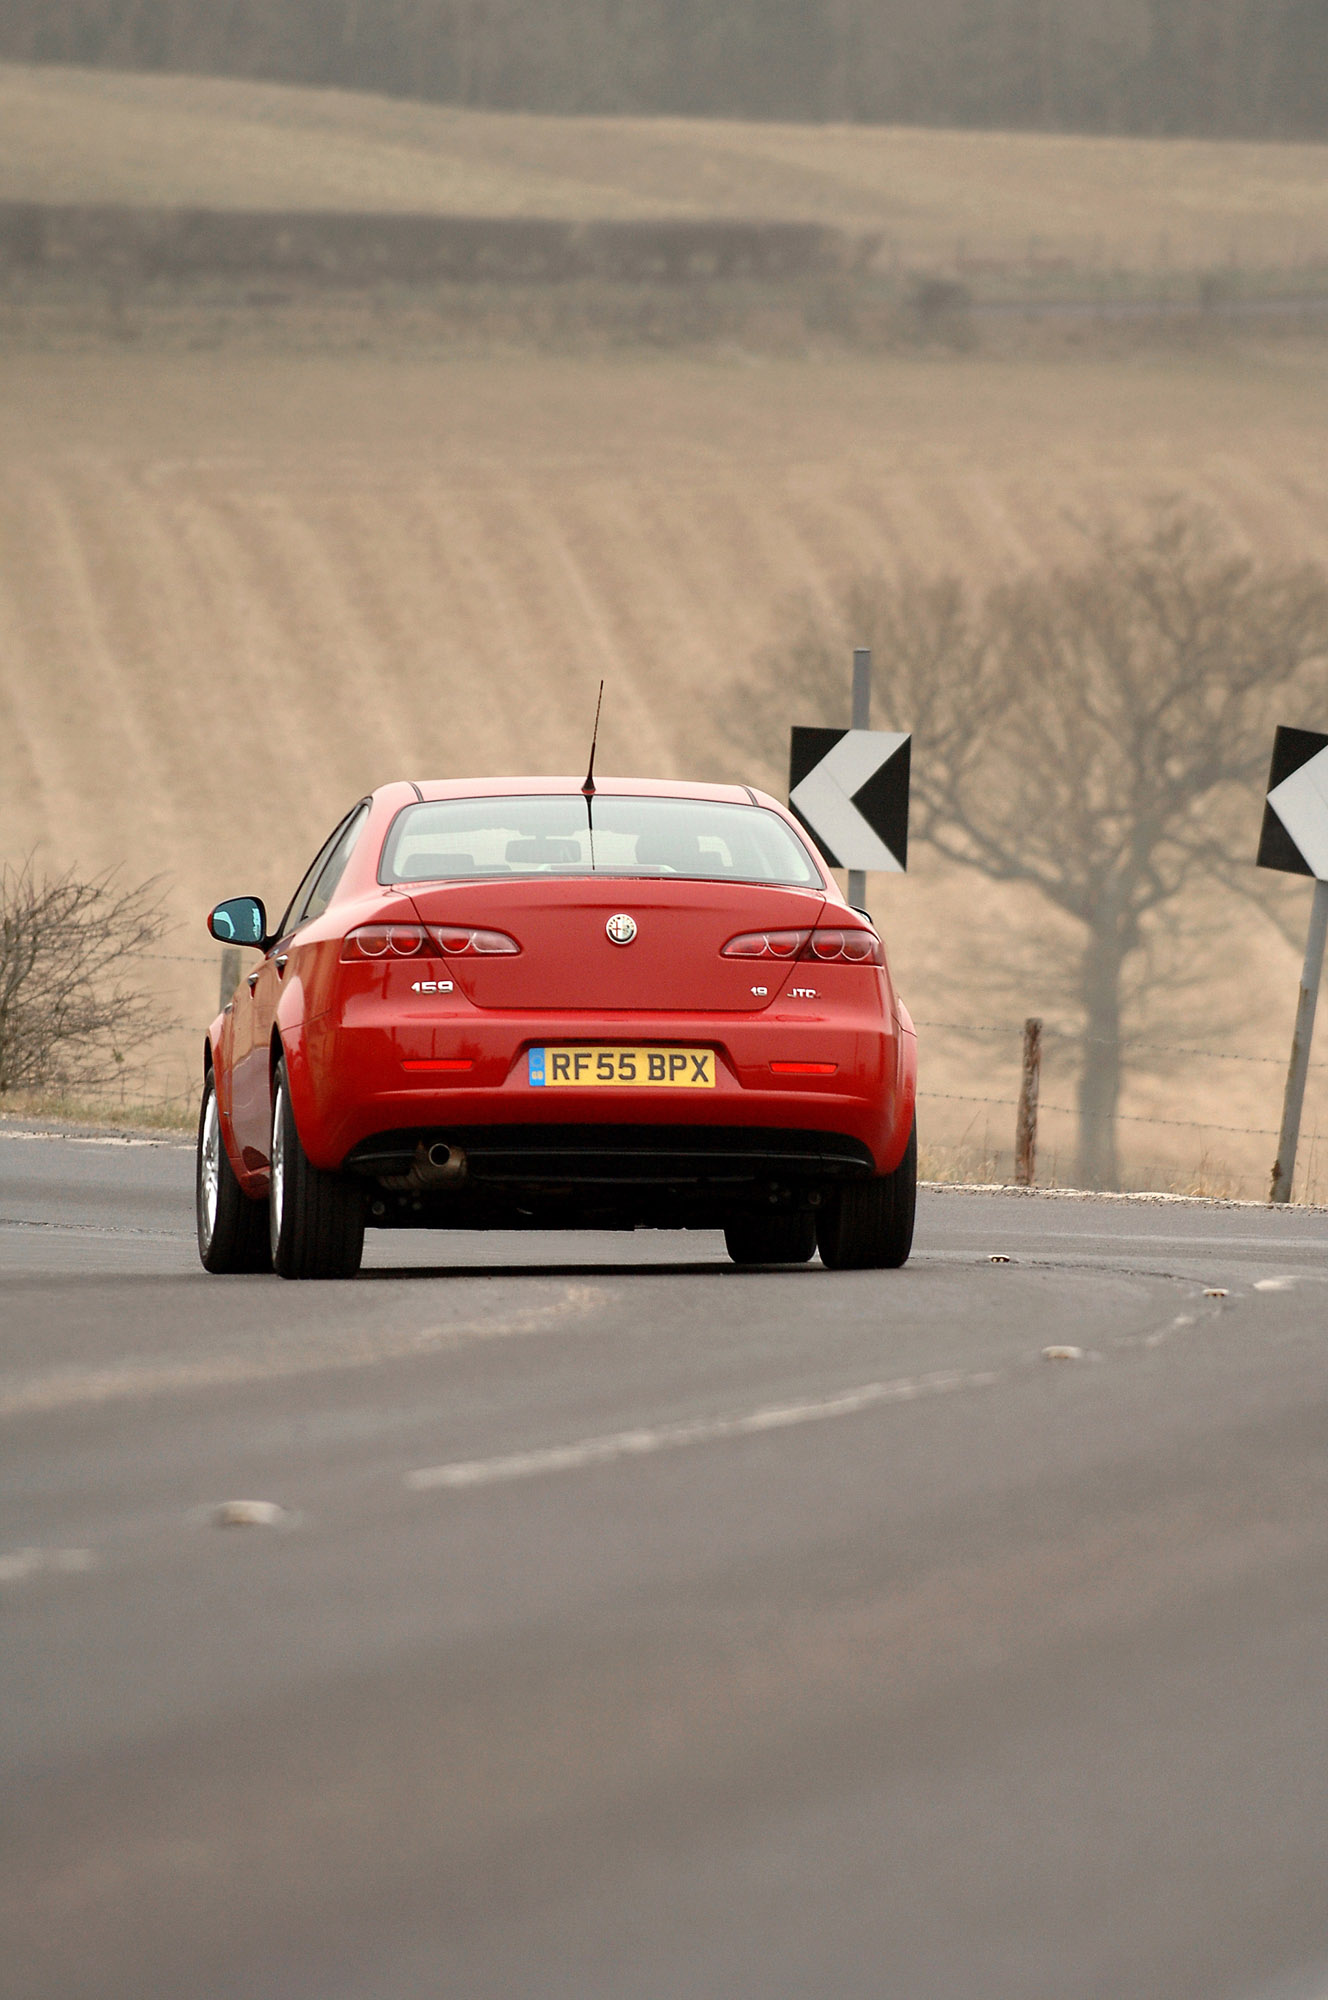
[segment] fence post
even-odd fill
[[[1038,1106],[1040,1075],[1042,1022],[1040,1018],[1027,1018],[1024,1025],[1022,1072],[1016,1131],[1014,1180],[1017,1186],[1031,1186],[1035,1185]]]
[[[242,953],[238,947],[229,946],[222,949],[220,968],[220,989],[219,1006],[223,1011],[229,1003],[240,980],[242,968]]]

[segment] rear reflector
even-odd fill
[[[403,1070],[413,1073],[452,1073],[467,1072],[473,1069],[475,1063],[470,1059],[432,1059],[428,1060],[405,1060],[402,1064]]]
[[[769,1066],[772,1072],[778,1075],[831,1075],[836,1073],[838,1065],[833,1062],[772,1061]]]

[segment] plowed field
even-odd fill
[[[1073,515],[1177,490],[1213,504],[1235,533],[1267,556],[1328,555],[1328,361],[1285,346],[1272,356],[1028,367],[969,358],[814,362],[334,357],[28,355],[5,363],[0,421],[0,843],[11,856],[36,844],[49,861],[166,874],[178,930],[159,975],[194,1038],[215,1004],[216,962],[200,920],[214,897],[252,888],[279,906],[334,817],[364,789],[393,775],[582,769],[596,683],[607,677],[600,769],[743,776],[716,720],[723,695],[777,631],[788,594],[899,556],[988,577],[1074,549]],[[991,1004],[963,986],[957,935],[1000,918],[986,891],[924,874],[876,888],[916,1011],[924,1018],[986,1020]],[[1248,920],[1246,1048],[1285,1049],[1295,962]],[[1181,1110],[1228,1125],[1273,1125],[1275,1070],[1186,1077]],[[937,1088],[1006,1091],[1013,1045],[953,1047],[930,1075]],[[1148,1130],[1151,1152],[1262,1163],[1269,1144]],[[1004,1112],[937,1104],[933,1128],[1009,1146]]]

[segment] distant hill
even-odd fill
[[[1321,0],[884,0],[265,0],[263,5],[222,6],[211,0],[5,0],[0,5],[0,54],[18,59],[236,75],[389,93],[453,104],[560,113],[631,113],[1227,136],[1328,136],[1328,10]]]
[[[1160,265],[1288,264],[1328,258],[1328,147],[1221,141],[1107,138],[640,118],[565,118],[455,109],[345,92],[216,79],[0,64],[0,200],[274,209],[334,209],[589,218],[719,216],[803,220],[880,233],[901,257],[1046,260],[1155,269]]]

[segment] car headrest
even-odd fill
[[[636,851],[637,865],[667,867],[679,873],[693,873],[701,871],[701,852],[698,836],[685,834],[651,836],[647,834],[638,837]]]
[[[575,863],[581,860],[581,847],[578,839],[547,836],[514,839],[507,844],[506,861],[514,864]]]
[[[470,875],[476,872],[472,855],[459,852],[424,852],[410,856],[403,866],[406,879],[418,880]]]

